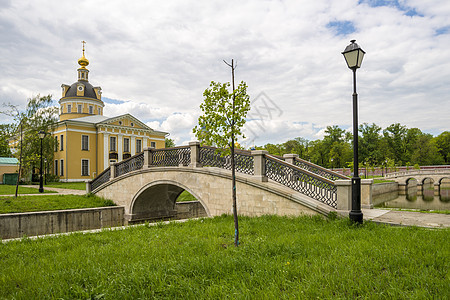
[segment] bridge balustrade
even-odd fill
[[[334,181],[344,179],[348,181],[347,177],[300,159],[292,154],[282,157],[269,156],[267,151],[256,150],[252,151],[235,149],[235,164],[237,172],[252,175],[262,181],[272,180],[334,208],[337,208],[337,187]],[[231,155],[217,148],[208,146],[200,146],[200,142],[192,142],[187,146],[183,146],[161,149],[145,148],[143,153],[138,154],[128,159],[113,165],[104,171],[87,185],[87,191],[94,190],[111,179],[142,168],[155,167],[189,166],[194,167],[216,167],[231,170]]]
[[[270,155],[265,155],[265,175],[270,179],[310,197],[330,206],[336,209],[337,203],[337,188],[333,181],[289,163]]]

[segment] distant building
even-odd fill
[[[0,157],[0,184],[3,183],[10,183],[5,180],[7,175],[12,173],[16,173],[18,172],[18,168],[19,162],[16,158],[4,157]]]
[[[111,118],[103,116],[103,109],[105,105],[101,98],[101,88],[92,86],[88,81],[89,71],[86,67],[90,64],[84,55],[85,50],[83,44],[83,56],[77,61],[80,66],[78,70],[78,80],[71,85],[62,84],[62,96],[59,102],[60,107],[59,122],[55,125],[52,134],[56,142],[53,166],[53,174],[57,175],[61,181],[82,181],[94,178],[112,163],[121,161],[143,151],[144,147],[165,148],[165,138],[169,133],[154,130],[130,114],[119,115]]]

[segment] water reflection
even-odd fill
[[[375,207],[398,208],[432,210],[450,210],[450,179],[443,179],[440,184],[435,186],[433,180],[427,179],[422,182],[422,186],[417,186],[417,181],[412,179],[407,184],[405,192],[397,193],[399,192],[381,194],[373,197],[373,202]]]

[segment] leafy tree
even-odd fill
[[[8,140],[12,135],[13,130],[13,126],[10,124],[0,124],[0,157],[11,157],[12,153],[10,149],[8,144]]]
[[[175,147],[175,143],[173,139],[169,138],[165,138],[165,148]]]
[[[406,145],[405,140],[407,132],[407,128],[399,123],[395,123],[387,127],[383,132],[384,138],[388,147],[390,153],[389,157],[393,159],[397,163],[402,164],[408,160],[403,160],[406,152]]]
[[[439,153],[440,153],[444,160],[445,165],[446,164],[450,164],[450,131],[445,131],[438,135],[435,139],[435,143]]]
[[[412,161],[417,164],[424,166],[425,165],[438,165],[444,163],[444,159],[439,152],[435,142],[433,139],[432,135],[428,134],[422,134],[417,138],[414,151],[412,154]]]
[[[14,134],[13,136],[16,140],[16,150],[14,154],[19,157],[19,175],[26,176],[31,173],[33,167],[39,166],[41,141],[38,134],[41,130],[47,133],[43,141],[43,158],[51,162],[53,161],[55,142],[50,133],[53,125],[57,122],[58,112],[58,108],[53,105],[51,95],[41,97],[40,94],[28,100],[25,111],[20,112],[17,107],[11,104],[7,104],[8,110],[1,113],[3,113],[13,117],[15,121],[13,125],[14,129]],[[16,187],[16,198],[17,196],[17,185]]]
[[[367,161],[371,165],[379,164],[383,160],[382,153],[380,147],[381,132],[381,128],[374,123],[370,125],[366,123],[359,126],[359,130],[362,135],[359,139],[359,149],[360,157],[359,155],[361,161]]]
[[[209,88],[203,92],[204,101],[200,106],[203,113],[198,120],[198,125],[192,130],[197,138],[204,144],[226,149],[231,152],[232,178],[233,211],[235,227],[235,246],[239,246],[239,231],[237,213],[235,171],[235,161],[234,157],[235,143],[241,135],[244,139],[241,129],[245,123],[247,113],[250,109],[250,101],[247,92],[247,84],[242,81],[235,89],[234,78],[234,73],[235,67],[233,59],[231,64],[227,64],[232,68],[232,92],[229,91],[230,83],[221,83],[212,81]]]

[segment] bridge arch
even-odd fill
[[[156,180],[156,181],[145,184],[133,197],[130,203],[129,210],[133,220],[163,218],[172,217],[176,215],[175,207],[177,199],[183,191],[187,191],[199,201],[209,217],[210,213],[207,207],[200,197],[191,189],[183,184],[173,180]]]

